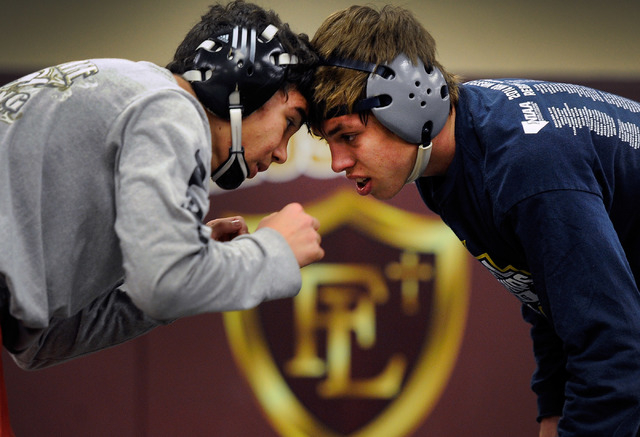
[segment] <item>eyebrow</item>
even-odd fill
[[[344,124],[340,123],[331,130],[327,132],[327,138],[332,136],[344,128]]]

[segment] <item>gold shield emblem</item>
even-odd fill
[[[411,432],[428,416],[444,390],[457,358],[466,320],[468,300],[468,257],[463,245],[438,218],[410,213],[342,189],[323,201],[306,206],[307,211],[320,220],[325,259],[302,269],[302,290],[295,298],[264,303],[254,310],[225,313],[224,324],[233,354],[273,427],[283,436],[332,437],[336,436],[381,437],[403,436]],[[245,217],[251,229],[261,217]]]

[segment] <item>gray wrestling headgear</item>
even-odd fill
[[[325,65],[354,69],[370,73],[366,89],[366,97],[354,105],[354,113],[370,110],[381,124],[405,141],[419,145],[417,158],[413,169],[406,182],[412,182],[422,175],[429,161],[432,146],[431,141],[443,128],[448,118],[450,107],[450,98],[446,81],[441,71],[436,67],[426,67],[420,58],[415,66],[405,54],[400,54],[389,64],[377,65],[360,61],[329,58]]]
[[[248,29],[237,26],[232,29],[219,33],[201,43],[196,50],[193,69],[184,73],[183,77],[190,82],[195,93],[202,104],[210,111],[222,118],[229,119],[231,123],[232,141],[229,158],[212,172],[211,179],[223,189],[233,189],[238,187],[248,175],[249,170],[245,160],[241,137],[242,118],[249,115],[264,104],[282,87],[285,80],[288,65],[297,63],[297,57],[287,53],[277,36],[278,28],[269,24],[259,36],[255,29]]]

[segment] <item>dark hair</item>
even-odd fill
[[[255,29],[260,33],[269,25],[274,25],[279,29],[278,36],[285,49],[289,53],[297,56],[299,62],[289,66],[283,88],[285,92],[290,86],[294,86],[310,103],[312,92],[311,86],[314,68],[318,59],[314,51],[310,49],[309,37],[305,34],[297,34],[292,31],[288,24],[282,22],[278,15],[273,10],[266,10],[257,5],[239,0],[230,2],[226,5],[216,4],[210,7],[209,11],[201,17],[201,21],[194,26],[187,34],[175,52],[173,60],[165,67],[175,74],[181,74],[193,68],[193,63],[197,48],[205,40],[224,30],[238,26]]]

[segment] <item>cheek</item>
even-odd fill
[[[402,165],[404,158],[396,151],[391,147],[384,147],[372,157],[376,165],[389,171],[394,171]]]
[[[248,160],[257,161],[262,159],[266,156],[271,154],[277,147],[279,143],[277,139],[282,137],[266,128],[260,132],[245,136],[243,133],[243,145],[245,148],[245,158]]]
[[[377,157],[377,165],[378,165],[385,169],[386,175],[389,179],[394,181],[397,179],[403,183],[413,167],[415,160],[416,150],[411,147],[404,145],[401,147],[396,147],[390,144],[389,147],[385,148],[384,153],[380,153]]]

